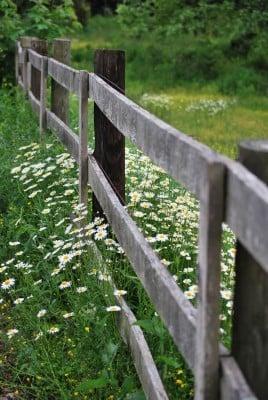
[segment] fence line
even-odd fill
[[[34,111],[40,115],[40,134],[44,134],[46,126],[55,132],[79,165],[79,200],[87,205],[87,186],[89,182],[99,204],[127,255],[134,269],[177,346],[195,375],[195,400],[233,399],[267,399],[267,388],[257,375],[254,379],[249,379],[256,365],[268,373],[267,357],[268,327],[267,314],[267,303],[260,303],[264,317],[257,325],[257,335],[260,339],[250,338],[250,332],[246,333],[247,340],[238,352],[246,352],[249,341],[256,353],[250,367],[244,360],[229,353],[219,342],[219,315],[221,224],[225,220],[249,254],[246,258],[252,266],[250,257],[257,261],[267,281],[268,263],[268,187],[240,163],[227,159],[160,120],[124,96],[115,87],[122,89],[122,75],[118,75],[118,82],[106,83],[112,71],[122,68],[122,52],[110,51],[97,51],[95,61],[95,74],[76,70],[60,62],[33,51],[31,38],[23,38],[17,43],[16,64],[16,80],[27,94]],[[124,151],[121,135],[126,136],[154,162],[196,195],[200,202],[199,247],[199,303],[197,311],[177,285],[124,208],[120,194],[124,192]],[[88,155],[87,144],[87,109],[88,97],[95,101],[95,133],[102,144],[103,154]],[[65,89],[57,92],[56,102],[64,104],[62,116],[46,108],[46,83],[48,75]],[[79,137],[67,126],[68,91],[79,95]],[[41,70],[40,101],[31,90],[31,75],[26,71]],[[142,349],[129,336],[128,340],[137,364]],[[144,370],[137,368],[147,399],[155,399],[144,381]],[[105,129],[118,129],[110,131],[117,145],[112,147]],[[107,160],[111,156],[120,159],[112,163],[107,171]],[[259,310],[255,309],[247,323],[252,324]],[[239,298],[239,309],[248,304],[247,300]],[[260,283],[257,278],[254,283],[256,291]],[[266,150],[265,168],[268,164],[268,154]],[[130,330],[126,329],[123,335],[130,335]],[[68,43],[58,40],[58,46]],[[237,305],[235,296],[235,311]],[[246,380],[250,382],[251,389]]]

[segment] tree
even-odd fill
[[[87,23],[90,15],[90,5],[88,0],[74,0],[74,7],[77,18],[80,23],[84,26],[86,26]]]
[[[114,13],[117,7],[117,6],[120,2],[120,0],[89,0],[91,8],[91,13],[92,15],[103,14],[110,10],[113,14]]]

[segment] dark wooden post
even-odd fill
[[[234,297],[233,334],[232,352],[251,388],[256,395],[261,400],[268,400],[268,384],[267,380],[268,374],[268,276],[254,258],[239,242],[238,242],[236,260],[236,279]],[[268,141],[243,141],[239,147],[239,161],[260,179],[268,185]]]
[[[36,69],[36,68],[32,66],[31,69],[31,90],[35,97],[39,100],[40,100],[41,77],[41,72]],[[32,38],[31,43],[31,49],[42,55],[47,56],[48,52],[48,44],[46,40],[44,40],[36,38]]]
[[[95,103],[94,108],[95,140],[95,148],[94,155],[96,159],[123,205],[125,201],[125,138],[113,125],[105,116]],[[94,58],[94,72],[114,88],[122,93],[125,91],[125,52],[118,50],[96,50]],[[97,216],[104,217],[103,212],[95,196],[93,194],[93,218]]]
[[[64,88],[52,79],[51,86],[51,108],[52,112],[56,114],[64,123],[68,124],[69,116],[69,94],[68,90]],[[71,53],[71,41],[68,39],[54,39],[52,46],[52,57],[56,60],[67,65],[70,65]]]

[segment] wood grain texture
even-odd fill
[[[214,400],[218,399],[219,387],[219,304],[221,265],[220,266],[221,252],[221,228],[223,220],[224,210],[224,187],[225,169],[222,163],[211,163],[207,165],[206,183],[201,190],[200,197],[199,249],[198,263],[199,289],[197,316],[197,328],[195,362],[195,400]]]
[[[60,62],[55,60],[51,57],[48,62],[48,73],[56,82],[62,86],[67,90],[77,94],[78,96],[79,94],[79,71],[76,70]]]
[[[47,89],[47,70],[48,64],[47,57],[43,56],[41,59],[41,74],[40,78],[41,82],[40,89],[40,104],[39,125],[40,137],[42,141],[42,139],[46,129],[46,109]]]
[[[121,133],[130,138],[133,143],[140,149],[157,165],[161,167],[174,178],[179,181],[189,190],[198,196],[202,187],[205,183],[206,165],[210,162],[218,160],[219,156],[206,146],[185,135],[148,112],[111,87],[99,77],[94,74],[90,74],[89,81],[89,95],[96,103],[99,108],[103,113]]]
[[[30,82],[31,90],[36,98],[40,101],[41,80],[41,72],[32,65],[31,68],[31,77]],[[36,38],[32,38],[31,43],[31,49],[35,51],[35,53],[38,53],[42,55],[47,56],[48,52],[48,44],[46,40]],[[28,53],[28,59],[29,57],[29,53],[30,55],[29,48]]]
[[[64,123],[68,125],[69,119],[69,91],[56,81],[53,78],[51,81],[51,111],[59,117]],[[71,43],[69,39],[54,39],[52,45],[52,54],[53,58],[63,64],[70,65],[71,52],[70,54]],[[51,58],[48,63],[48,72],[50,73]]]
[[[22,61],[23,59],[22,68],[22,79],[24,92],[27,94],[28,90],[29,83],[28,82],[28,63],[27,48],[22,48]]]
[[[233,332],[232,352],[247,380],[259,399],[263,400],[268,398],[268,387],[267,383],[268,367],[268,275],[240,242],[237,245],[236,268],[236,273],[234,297]],[[268,141],[246,141],[239,144],[239,161],[254,174],[268,184]]]
[[[18,45],[18,60],[19,64],[22,64],[23,63],[22,48],[19,41],[18,43],[17,41]]]
[[[73,156],[77,163],[79,162],[79,140],[78,136],[51,111],[47,109],[46,111],[47,123],[47,127],[56,133],[57,136],[60,140],[66,147],[70,154]]]
[[[225,215],[225,220],[236,235],[241,243],[258,262],[267,273],[268,271],[268,237],[267,233],[268,219],[268,187],[242,165],[237,162],[224,158],[224,162],[227,168],[226,200]]]
[[[128,345],[131,351],[132,357],[134,361],[135,367],[141,382],[147,400],[169,400],[165,390],[147,343],[140,327],[135,324],[137,321],[134,315],[128,306],[125,300],[121,297],[116,300],[118,305],[121,307],[121,311],[119,315],[119,330],[123,339]]]
[[[29,90],[28,93],[28,97],[32,107],[32,109],[35,113],[38,116],[40,112],[40,102],[39,100],[35,98],[34,94]]]
[[[220,393],[220,400],[258,400],[249,387],[244,377],[236,363],[233,357],[229,356],[222,356],[221,359],[221,370]]]
[[[123,205],[125,201],[125,138],[110,121],[100,109],[97,104],[94,104],[94,124],[95,144],[94,155],[101,168],[105,173]],[[125,86],[125,52],[117,50],[97,50],[94,55],[94,71],[105,79],[109,81],[111,85],[115,85],[117,89],[124,92]],[[93,193],[93,218],[97,216],[103,217],[103,213],[99,203]]]
[[[85,71],[80,71],[79,82],[79,202],[87,206],[88,196],[88,73]]]
[[[29,49],[28,52],[29,61],[34,67],[40,71],[41,71],[42,56],[35,51],[31,49]]]
[[[34,37],[28,36],[24,36],[20,37],[20,43],[22,48],[31,48],[31,44],[33,39],[34,39]]]

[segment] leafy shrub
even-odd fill
[[[21,10],[17,7],[16,3],[11,0],[0,0],[0,84],[4,78],[9,79],[14,75],[13,69],[14,67],[14,56],[15,40],[22,35],[36,36],[42,38],[50,39],[61,36],[71,31],[79,26],[74,12],[72,0],[62,0],[53,6],[48,0],[32,0],[23,5]]]
[[[195,42],[191,45],[186,45],[184,49],[180,48],[177,54],[175,59],[176,77],[181,79],[190,80],[208,81],[217,78],[219,74],[221,69],[222,59],[222,54],[220,50],[214,45],[204,40],[200,40]]]
[[[219,79],[219,88],[223,93],[227,94],[232,93],[251,94],[257,91],[264,92],[267,90],[267,83],[266,87],[262,79],[254,70],[254,69],[239,65],[233,64],[225,71],[225,75]]]

